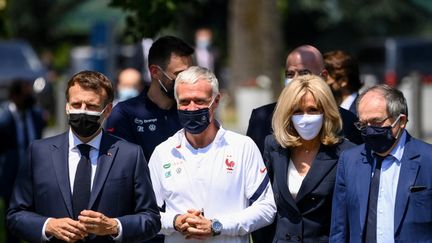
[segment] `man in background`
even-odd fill
[[[32,81],[21,79],[12,81],[9,91],[9,100],[0,105],[0,186],[0,195],[4,202],[5,212],[8,207],[14,183],[19,167],[26,160],[25,152],[28,146],[33,140],[41,138],[43,129],[46,124],[46,120],[41,109],[35,106],[35,99],[33,89]],[[7,242],[18,242],[18,240],[7,231]],[[4,215],[1,216],[4,220]]]
[[[333,51],[327,52],[323,55],[325,67],[329,74],[326,80],[327,83],[330,87],[338,104],[343,108],[350,111],[356,115],[357,115],[357,107],[356,107],[359,89],[361,88],[362,84],[360,80],[359,68],[356,60],[351,56],[345,52],[340,50]]]
[[[116,105],[107,121],[106,127],[107,131],[128,141],[140,145],[143,149],[145,157],[148,161],[156,146],[172,135],[181,128],[176,109],[174,97],[174,80],[179,73],[192,65],[192,55],[194,51],[191,47],[182,40],[173,36],[164,36],[155,41],[149,51],[148,62],[151,78],[150,86],[138,96]]]
[[[322,55],[318,49],[309,45],[304,45],[296,48],[290,53],[288,55],[286,60],[285,71],[286,85],[295,77],[298,75],[313,74],[321,76],[326,81],[329,72],[325,69]],[[276,102],[262,106],[253,110],[251,114],[247,131],[247,135],[253,139],[258,146],[262,154],[264,148],[264,141],[266,136],[272,133],[271,123],[273,112],[276,106]],[[343,123],[343,135],[352,142],[358,144],[363,143],[359,132],[355,127],[353,123],[357,121],[357,117],[351,112],[342,108],[339,109]]]
[[[128,68],[121,70],[118,76],[118,78],[116,87],[117,95],[117,99],[113,101],[115,106],[118,102],[121,102],[135,97],[139,95],[143,89],[143,85],[141,73],[137,70],[133,68]]]

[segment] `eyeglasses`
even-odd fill
[[[381,127],[384,122],[388,119],[392,117],[390,116],[389,116],[379,121],[369,121],[365,122],[357,121],[359,122],[354,122],[355,127],[359,130],[361,130],[369,126]],[[395,121],[389,126],[394,127],[395,125],[399,120],[401,116],[400,114]]]
[[[288,78],[293,78],[297,75],[300,76],[313,74],[311,73],[313,72],[307,69],[302,69],[300,70],[289,70],[285,72],[285,77]]]

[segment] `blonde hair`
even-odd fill
[[[325,145],[333,145],[338,143],[342,138],[338,135],[342,128],[342,122],[337,104],[329,87],[321,77],[314,75],[305,75],[297,77],[286,86],[279,97],[272,120],[272,126],[276,140],[283,148],[294,147],[302,145],[300,138],[292,123],[291,118],[294,113],[300,106],[302,98],[308,91],[312,94],[317,104],[318,109],[323,111],[323,125],[319,134],[321,143]]]

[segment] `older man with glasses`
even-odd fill
[[[359,120],[356,124],[366,144],[344,151],[340,157],[338,167],[335,190],[333,200],[331,233],[330,242],[432,242],[432,227],[432,146],[414,138],[405,130],[408,119],[408,110],[406,100],[400,91],[386,85],[378,85],[370,88],[360,95],[357,104]]]

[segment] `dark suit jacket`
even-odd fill
[[[358,115],[357,108],[356,104],[357,106],[357,102],[359,97],[358,94],[349,108],[349,111],[356,115],[357,117]]]
[[[277,213],[275,221],[276,229],[273,240],[273,242],[292,242],[296,241],[309,242],[327,242],[330,231],[330,221],[332,200],[336,171],[337,161],[341,152],[345,149],[355,146],[350,141],[344,140],[339,144],[332,146],[321,146],[311,167],[303,182],[295,200],[289,191],[288,184],[288,167],[290,159],[290,150],[282,147],[278,144],[273,135],[266,137],[265,145],[264,158],[272,184],[275,200],[277,207]],[[270,242],[271,238],[265,241],[261,240],[261,242]]]
[[[247,136],[251,137],[257,145],[262,154],[264,150],[264,141],[266,136],[272,134],[272,118],[276,103],[273,103],[256,108],[252,111],[247,131]],[[357,116],[345,109],[339,108],[340,113],[343,123],[343,129],[342,133],[347,139],[356,144],[360,144],[363,143],[360,132],[354,125],[354,122],[358,121]]]
[[[0,105],[0,186],[0,196],[4,197],[8,203],[12,190],[14,181],[17,174],[18,173],[19,163],[22,159],[20,156],[17,138],[17,130],[15,120],[11,112],[8,108],[9,102],[5,102]],[[43,117],[42,112],[40,109],[35,108],[30,111],[36,139],[41,139],[42,131],[45,126],[45,121]]]
[[[404,151],[401,161],[401,165],[397,191],[394,218],[394,234],[395,242],[432,242],[432,146],[428,144],[413,138],[408,133]],[[350,243],[362,242],[363,233],[366,219],[371,173],[373,161],[371,151],[366,149],[364,145],[361,145],[343,152],[338,163],[338,168],[333,203],[331,234],[331,242],[352,242]]]
[[[109,217],[118,218],[122,225],[123,233],[123,242],[132,242],[152,238],[160,229],[160,218],[150,179],[149,172],[142,150],[139,146],[127,142],[104,132],[101,141],[98,163],[88,208],[102,213]],[[34,142],[29,149],[29,161],[21,169],[15,186],[7,216],[7,223],[12,232],[30,242],[40,242],[43,224],[48,217],[60,218],[65,217],[73,218],[72,199],[69,179],[68,158],[68,132],[60,135]],[[111,236],[91,238],[85,242],[107,242],[112,241]]]

